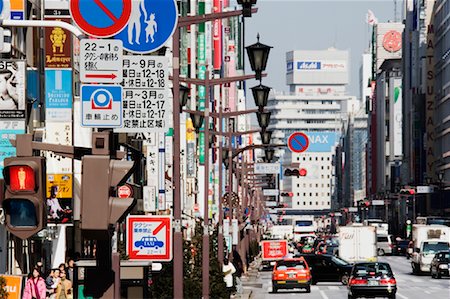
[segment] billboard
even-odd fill
[[[72,69],[65,70],[61,69],[45,69],[45,81],[46,121],[55,122],[70,122],[72,119]]]
[[[58,27],[45,27],[45,42],[46,47],[45,50],[45,68],[72,68],[72,53],[71,34],[68,30]],[[45,20],[62,21],[68,23],[72,22],[70,18],[46,17]]]
[[[0,62],[0,118],[11,118],[16,119],[21,118],[25,118],[26,98],[25,93],[26,71],[25,60],[12,60],[2,59]]]
[[[47,199],[47,219],[48,223],[67,223],[71,221],[73,217],[73,178],[72,174],[47,174],[47,189],[46,193]]]
[[[263,260],[278,260],[283,259],[283,257],[287,255],[288,251],[287,250],[287,241],[285,240],[273,240],[269,241],[261,241],[262,257]]]
[[[403,153],[402,148],[402,85],[402,78],[390,78],[390,92],[389,96],[390,100],[389,102],[390,110],[390,140],[391,152],[396,156],[402,156]]]

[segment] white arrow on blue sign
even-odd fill
[[[114,38],[122,40],[124,49],[130,52],[141,54],[153,52],[164,46],[171,37],[176,28],[178,20],[178,12],[176,0],[132,0],[131,14],[127,26]]]

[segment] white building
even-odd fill
[[[290,135],[295,132],[303,132],[309,137],[309,146],[304,153],[292,153],[288,150],[279,150],[276,154],[282,158],[283,168],[296,168],[305,169],[308,175],[300,177],[283,177],[281,190],[294,193],[292,198],[281,197],[281,201],[287,204],[289,208],[307,210],[328,210],[334,193],[334,180],[333,155],[335,146],[341,133],[342,121],[346,119],[347,101],[355,98],[346,94],[346,87],[349,81],[349,52],[332,48],[327,50],[317,51],[292,51],[287,53],[287,83],[290,88],[290,93],[273,93],[266,108],[272,112],[269,129],[275,130],[272,136],[274,142],[287,143]]]

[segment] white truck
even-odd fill
[[[351,263],[356,262],[373,261],[377,261],[376,227],[372,226],[342,226],[338,228],[339,244],[339,252],[338,250],[339,257]]]
[[[273,226],[269,228],[269,239],[276,240],[292,240],[293,236],[293,229],[292,225],[273,225]]]
[[[414,245],[414,250],[411,262],[412,270],[414,274],[418,274],[421,272],[430,272],[430,265],[433,258],[438,251],[448,251],[450,242],[450,227],[442,225],[434,225],[414,224],[412,230],[412,238]]]

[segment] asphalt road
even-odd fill
[[[387,256],[385,257],[379,257],[379,261],[388,262],[393,270],[397,281],[398,290],[397,293],[397,299],[450,299],[450,278],[433,279],[428,275],[423,275],[417,276],[412,274],[411,270],[410,261],[404,257],[398,256]],[[278,293],[272,293],[271,280],[271,272],[260,272],[258,278],[254,281],[245,283],[244,288],[251,291],[251,298],[259,299],[268,298],[279,298],[277,299],[287,298],[324,299],[347,298],[347,288],[339,283],[319,283],[315,286],[311,286],[311,293],[305,293],[304,290],[279,290]]]

